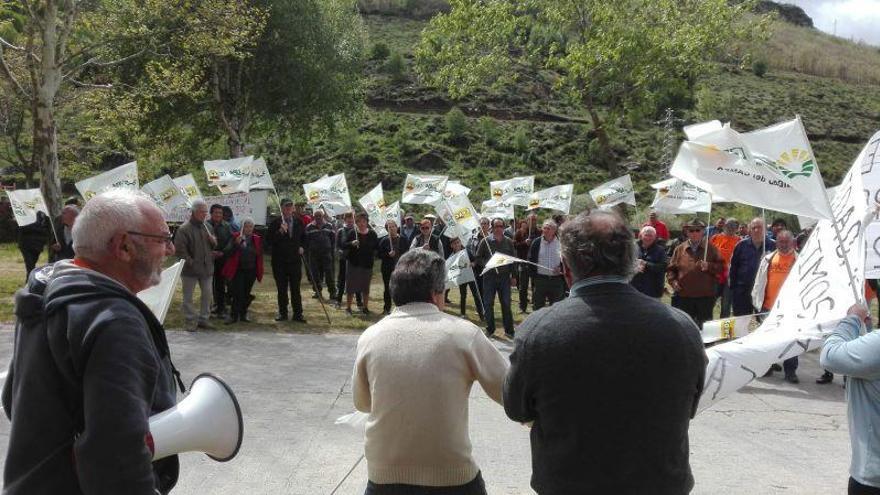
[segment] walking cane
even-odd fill
[[[302,261],[311,277],[311,281],[312,287],[316,294],[323,311],[324,311],[326,317],[329,325],[332,325],[328,312],[323,301],[323,297],[320,291],[317,290],[317,286],[315,280],[314,274],[311,269],[311,265],[310,261],[308,257],[307,251],[304,250],[304,257],[301,257],[301,261]]]

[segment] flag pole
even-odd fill
[[[704,253],[704,257],[703,261],[708,261],[708,250],[710,239],[708,233],[708,226],[711,225],[711,215],[712,207],[711,196],[711,192],[709,195],[710,199],[709,208],[707,215],[706,243]]]
[[[831,211],[832,216],[831,220],[837,242],[843,254],[844,263],[849,277],[851,281],[850,286],[852,290],[855,302],[865,304],[864,291],[860,292],[852,282],[854,278],[854,273],[850,264],[848,255],[843,243],[839,225],[833,211],[823,180],[821,183],[822,187],[822,196],[829,211]],[[811,155],[816,165],[816,171],[820,174],[817,160],[799,114],[795,116],[801,128]]]

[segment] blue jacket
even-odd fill
[[[730,262],[728,282],[731,288],[740,288],[751,292],[755,279],[762,254],[771,252],[775,250],[775,242],[766,238],[764,248],[755,246],[750,237],[746,237],[735,246]]]
[[[852,454],[850,476],[861,484],[880,488],[880,464],[876,463],[880,455],[880,430],[875,425],[880,424],[880,332],[876,331],[859,336],[861,323],[856,315],[850,315],[840,321],[831,336],[827,338],[821,353],[820,360],[822,367],[832,372],[846,375],[850,378],[846,385],[847,410]]]

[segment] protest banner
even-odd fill
[[[83,180],[75,183],[75,187],[79,192],[86,202],[97,194],[108,190],[117,189],[124,189],[139,190],[138,171],[137,162],[132,162]]]
[[[573,193],[573,184],[555,186],[535,192],[531,195],[526,210],[531,210],[540,208],[559,211],[565,214],[569,214]]]
[[[490,199],[482,203],[480,215],[484,218],[491,220],[497,218],[503,219],[505,221],[514,219],[514,206],[511,202],[498,201]]]
[[[174,295],[177,283],[180,277],[185,261],[181,260],[162,271],[160,283],[157,285],[141,291],[137,293],[137,297],[148,307],[160,323],[163,323],[168,311]]]
[[[831,206],[833,217],[839,228],[840,237],[831,220],[820,220],[798,257],[768,316],[756,330],[743,338],[707,349],[708,363],[704,390],[698,407],[702,410],[734,392],[755,378],[763,375],[772,364],[819,347],[851,305],[863,299],[865,272],[865,226],[873,220],[875,200],[880,192],[880,131],[873,136],[855,161],[838,189]],[[842,268],[847,262],[851,273]]]
[[[266,209],[268,198],[270,191],[264,190],[256,190],[246,193],[234,193],[227,195],[208,196],[203,198],[209,207],[214,204],[218,204],[222,206],[228,206],[232,209],[234,217],[239,221],[246,217],[250,217],[254,219],[255,225],[266,225]],[[165,219],[169,222],[182,223],[190,219],[191,213],[189,207],[181,206],[172,210]]]
[[[443,195],[447,187],[448,177],[444,176],[407,174],[404,184],[403,194],[400,202],[403,204],[434,204],[443,199]]]
[[[711,212],[712,199],[709,193],[697,187],[675,178],[671,178],[651,185],[656,191],[655,196],[650,208],[659,213],[676,214],[701,213],[707,213]]]
[[[628,174],[602,184],[589,191],[591,197],[599,209],[608,209],[620,203],[624,203],[636,206],[636,201],[630,175]]]
[[[518,206],[528,206],[531,195],[534,193],[534,176],[524,176],[503,180],[490,182],[490,192],[491,200],[507,203]]]
[[[323,208],[331,217],[341,215],[352,211],[352,206],[346,179],[344,173],[332,176],[324,176],[314,183],[303,184],[306,200],[314,209]]]
[[[37,212],[41,211],[48,216],[50,216],[39,187],[34,189],[8,190],[6,192],[9,199],[14,217],[18,226],[23,226],[32,224],[37,221]]]
[[[142,191],[150,196],[153,200],[166,214],[181,206],[185,207],[189,205],[188,200],[182,194],[180,189],[171,177],[167,174],[144,185]]]
[[[462,250],[452,254],[447,258],[446,263],[447,276],[446,279],[446,289],[452,289],[463,284],[476,281],[475,275],[471,266],[469,257],[466,250]]]
[[[202,198],[202,194],[192,174],[187,174],[182,176],[172,179],[179,189],[181,193],[186,199],[187,205],[190,205],[193,200]]]

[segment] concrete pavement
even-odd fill
[[[353,411],[350,380],[357,335],[206,332],[192,333],[169,331],[173,359],[187,382],[205,370],[222,376],[236,392],[245,417],[245,438],[237,459],[220,464],[198,453],[181,454],[181,479],[173,494],[304,494],[361,495],[366,483],[366,464],[362,459],[362,432],[351,427],[334,425],[335,418]],[[696,480],[695,494],[822,494],[845,493],[850,458],[844,397],[839,377],[833,385],[817,386],[813,379],[821,374],[815,353],[801,358],[801,385],[783,383],[781,374],[758,381],[699,415],[691,424],[691,462]],[[502,408],[490,400],[476,384],[471,397],[471,439],[490,494],[529,494],[530,458],[528,429],[506,419]],[[11,327],[0,325],[0,364],[5,368],[11,352]],[[5,458],[9,422],[0,419],[0,458]],[[508,343],[495,343],[505,354],[511,350]]]

